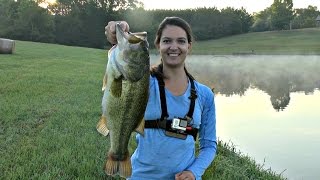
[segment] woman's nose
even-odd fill
[[[172,42],[172,43],[169,48],[170,49],[174,50],[177,49],[178,49],[178,44],[176,42]]]

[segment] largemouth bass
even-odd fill
[[[109,175],[114,175],[118,174],[123,177],[130,177],[132,170],[130,156],[128,150],[128,145],[131,134],[134,130],[143,135],[144,129],[144,122],[143,118],[148,99],[149,91],[150,60],[149,56],[147,36],[147,32],[135,33],[128,33],[123,31],[118,23],[116,26],[116,35],[118,43],[116,46],[109,50],[107,67],[103,82],[103,86],[104,94],[102,100],[102,115],[100,120],[97,125],[97,130],[105,136],[110,135],[110,142],[111,146],[108,153],[104,171]]]

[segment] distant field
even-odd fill
[[[12,55],[0,55],[0,155],[1,159],[0,168],[1,179],[112,179],[104,174],[103,167],[105,160],[105,155],[109,146],[109,141],[97,133],[95,129],[96,124],[101,114],[102,80],[105,71],[106,51],[94,49],[40,43],[17,41],[16,52]],[[218,154],[214,162],[204,175],[203,180],[218,179],[228,180],[241,179],[284,179],[279,175],[274,174],[270,169],[264,170],[261,165],[257,165],[251,158],[243,155],[231,145],[219,142]],[[135,148],[135,142],[131,141],[130,151]]]
[[[248,54],[252,53],[257,54],[265,54],[296,55],[300,54],[304,55],[313,54],[320,54],[320,28],[310,28],[306,29],[302,29],[287,31],[278,31],[258,32],[232,36],[215,40],[203,41],[195,42],[194,44],[192,54],[216,54],[220,55],[225,54]]]

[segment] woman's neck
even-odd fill
[[[185,77],[186,75],[184,64],[181,64],[177,66],[172,66],[164,64],[162,64],[162,72],[165,78],[170,79],[178,79],[182,77]]]
[[[165,86],[173,95],[178,96],[184,94],[185,90],[186,91],[188,84],[188,77],[186,74],[184,67],[178,68],[169,68],[163,67],[163,73],[165,77],[164,82],[165,82]]]

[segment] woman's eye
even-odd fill
[[[186,42],[187,41],[182,39],[177,41],[179,42],[177,43],[181,44],[185,44]]]
[[[170,43],[171,41],[167,39],[163,40],[163,43]]]

